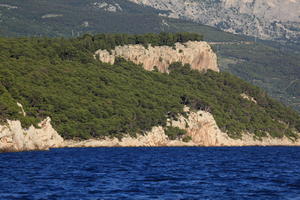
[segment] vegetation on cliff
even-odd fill
[[[85,138],[109,136],[120,137],[124,133],[142,133],[154,126],[159,125],[166,126],[166,118],[176,118],[177,114],[183,114],[183,106],[187,105],[194,109],[205,109],[213,114],[219,127],[233,137],[239,137],[243,131],[251,132],[259,137],[268,133],[272,136],[277,137],[287,136],[293,138],[293,131],[300,131],[300,118],[297,113],[270,98],[261,90],[227,73],[218,73],[210,71],[204,74],[190,69],[188,65],[183,66],[179,63],[172,64],[170,74],[146,71],[139,65],[120,59],[113,65],[102,63],[93,58],[94,51],[101,48],[110,49],[117,45],[128,44],[138,44],[169,45],[187,40],[202,40],[201,36],[187,33],[169,34],[130,35],[118,34],[110,35],[104,34],[92,36],[88,35],[78,38],[70,39],[58,38],[54,39],[46,38],[0,38],[0,119],[2,123],[7,119],[20,119],[24,126],[35,124],[49,115],[52,119],[52,123],[55,129],[65,138]],[[242,92],[254,98],[257,104],[242,97]],[[27,115],[23,116],[17,102],[22,104]]]

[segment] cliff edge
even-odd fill
[[[158,70],[163,73],[167,73],[169,65],[174,62],[181,62],[184,64],[190,64],[192,69],[201,71],[205,71],[209,69],[215,71],[220,72],[217,63],[217,57],[207,42],[199,41],[190,41],[182,44],[176,42],[174,47],[166,46],[153,46],[149,45],[146,49],[143,45],[130,45],[118,46],[114,49],[110,51],[104,50],[99,50],[95,52],[95,58],[97,58],[101,61],[107,63],[114,64],[117,57],[121,57],[133,62],[136,64],[142,64],[145,69],[151,72],[156,66]]]

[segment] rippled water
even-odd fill
[[[104,148],[58,149],[42,152],[5,153],[0,155],[0,200],[11,199],[49,199],[53,200],[58,199],[74,200],[85,199],[186,199],[289,199],[300,200],[300,148],[294,147],[244,147],[240,148]]]

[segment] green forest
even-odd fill
[[[48,116],[52,118],[52,126],[65,138],[77,138],[82,139],[93,138],[100,138],[105,136],[120,137],[124,134],[141,134],[157,125],[166,126],[166,118],[175,118],[180,114],[187,115],[183,111],[184,104],[195,110],[206,110],[213,114],[219,127],[231,137],[238,138],[246,130],[259,138],[268,134],[274,137],[281,137],[285,135],[292,139],[296,137],[295,132],[300,130],[300,117],[298,113],[267,96],[265,92],[228,73],[223,72],[219,73],[211,71],[203,73],[190,69],[189,65],[174,62],[170,67],[170,73],[166,74],[153,71],[145,71],[143,67],[119,58],[114,65],[99,62],[93,58],[94,52],[99,49],[111,49],[118,45],[130,44],[155,45],[167,45],[171,46],[176,42],[185,42],[189,40],[203,40],[202,35],[187,33],[163,33],[159,34],[130,35],[126,34],[107,34],[91,35],[87,34],[77,38],[0,38],[0,122],[5,123],[7,119],[20,119],[24,128],[38,122]],[[16,102],[22,103],[27,114],[24,118]],[[242,92],[254,98],[257,103],[245,99],[241,97]],[[171,137],[173,133],[169,127]],[[177,130],[178,134],[184,134]]]

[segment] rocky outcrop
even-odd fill
[[[34,126],[31,126],[27,129],[22,128],[20,121],[15,121],[7,120],[7,124],[0,125],[0,152],[22,151],[39,150],[47,150],[50,148],[63,147],[63,138],[55,131],[51,125],[51,119],[48,117],[39,124],[39,128],[35,128]]]
[[[110,52],[106,50],[99,50],[95,52],[95,58],[98,58],[100,61],[112,64],[114,64],[116,57],[122,57],[133,62],[137,64],[142,64],[145,69],[151,71],[156,66],[160,72],[168,72],[168,67],[171,63],[176,62],[181,62],[184,64],[190,64],[192,69],[203,71],[210,69],[215,71],[219,71],[217,64],[217,56],[212,50],[210,46],[207,42],[191,41],[183,44],[179,43],[175,43],[175,47],[163,46],[156,46],[152,47],[150,44],[147,49],[141,45],[132,45],[118,46]]]
[[[180,18],[187,19],[204,24],[216,27],[228,32],[258,37],[264,39],[291,40],[298,41],[300,37],[300,19],[299,15],[300,5],[300,1],[296,0],[221,0],[217,1],[213,0],[198,1],[192,0],[129,0],[135,3],[150,6],[163,11],[161,15],[173,18]]]
[[[212,114],[208,112],[204,111],[199,111],[195,112],[190,112],[187,118],[180,116],[175,122],[174,120],[169,122],[169,125],[183,129],[187,130],[187,135],[191,136],[193,142],[195,146],[275,146],[300,146],[300,140],[296,141],[293,141],[285,137],[283,138],[273,138],[270,136],[262,138],[257,138],[252,134],[247,133],[243,133],[242,138],[236,139],[231,138],[225,133],[220,130]],[[298,134],[298,135],[300,139],[300,134]]]
[[[243,93],[239,95],[241,96],[241,97],[256,104],[257,104],[257,101],[255,100],[256,99],[244,93]]]
[[[109,12],[119,12],[123,11],[123,10],[119,4],[117,3],[110,3],[104,2],[100,1],[102,2],[95,2],[91,4],[92,6],[93,7],[97,9],[99,9]]]

